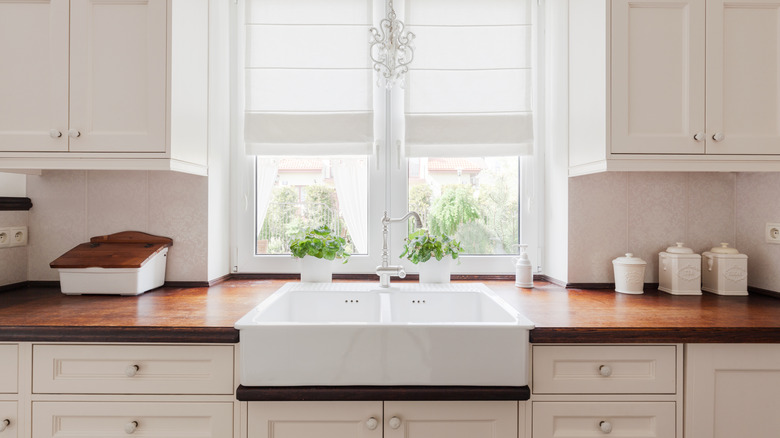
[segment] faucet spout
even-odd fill
[[[381,265],[376,267],[376,273],[380,278],[380,287],[385,288],[390,288],[390,277],[397,276],[400,278],[404,278],[406,274],[402,265],[389,265],[388,232],[388,227],[391,222],[405,222],[410,218],[414,218],[416,227],[421,228],[422,222],[419,214],[413,211],[409,212],[401,218],[390,218],[385,210],[381,221],[383,228],[383,237],[382,260]]]

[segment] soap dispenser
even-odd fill
[[[527,245],[523,244],[515,245],[520,249],[520,253],[519,257],[515,258],[515,273],[516,275],[515,286],[523,288],[533,288],[533,278],[532,265],[527,253],[526,254]]]

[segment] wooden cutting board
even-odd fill
[[[77,246],[50,263],[50,267],[56,269],[77,269],[93,267],[108,268],[139,268],[155,255],[165,248],[173,245],[172,239],[135,231],[126,231],[109,235],[92,237],[89,243],[84,243]]]

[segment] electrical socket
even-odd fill
[[[780,223],[766,223],[765,234],[765,238],[767,243],[780,244]]]
[[[28,230],[26,226],[19,227],[11,227],[9,232],[10,242],[10,247],[22,246],[26,246],[28,241]]]
[[[9,247],[11,242],[10,232],[10,228],[0,228],[0,248]]]

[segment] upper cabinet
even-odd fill
[[[3,60],[0,70],[0,169],[104,169],[177,170],[202,174],[206,173],[208,106],[208,0],[46,0],[42,1],[9,0],[0,2],[0,56]]]
[[[607,170],[692,171],[745,171],[780,170],[780,43],[777,37],[780,27],[780,0],[747,1],[697,0],[585,0],[569,3],[569,135],[570,175],[577,175]]]

